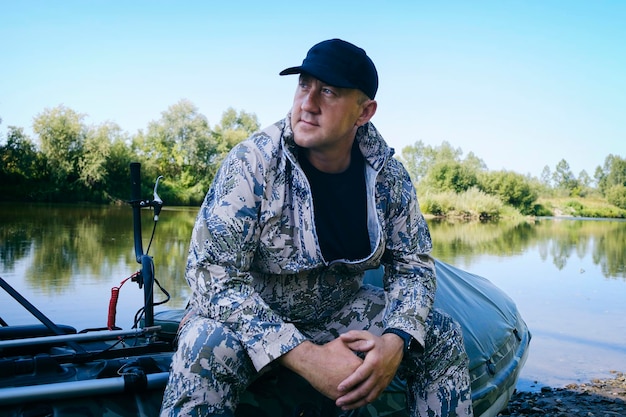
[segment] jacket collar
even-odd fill
[[[356,140],[363,155],[367,163],[376,171],[380,170],[383,166],[386,160],[394,155],[394,149],[388,146],[382,136],[370,121],[357,129]],[[293,156],[293,161],[297,161],[298,151],[299,147],[295,143],[291,123],[291,115],[290,113],[279,123],[282,124],[283,139],[286,150]]]

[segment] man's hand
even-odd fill
[[[339,384],[355,372],[364,362],[339,338],[323,345],[317,345],[310,342],[304,342],[281,357],[279,361],[282,365],[295,372],[304,378],[318,391],[332,400],[336,400],[346,393],[338,390]],[[368,341],[362,341],[364,348],[368,347]]]
[[[390,383],[394,377],[402,359],[404,343],[400,337],[394,334],[388,334],[378,337],[367,331],[351,331],[341,335],[339,339],[352,350],[365,353],[365,358],[361,365],[350,375],[339,383],[337,388],[341,395],[336,400],[336,405],[344,410],[351,410],[365,405],[374,401]]]

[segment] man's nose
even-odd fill
[[[318,99],[318,93],[314,90],[309,90],[303,98],[301,105],[301,109],[308,112],[315,113],[319,110]]]

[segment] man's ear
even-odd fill
[[[369,122],[376,112],[377,108],[377,102],[371,99],[366,101],[363,105],[362,112],[355,124],[358,128],[359,127]]]

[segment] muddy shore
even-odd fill
[[[571,384],[561,388],[542,387],[539,392],[515,392],[506,409],[497,416],[507,417],[531,416],[560,417],[610,417],[621,416],[626,417],[626,373],[616,371],[612,371],[613,377],[608,379],[595,379],[587,383]]]

